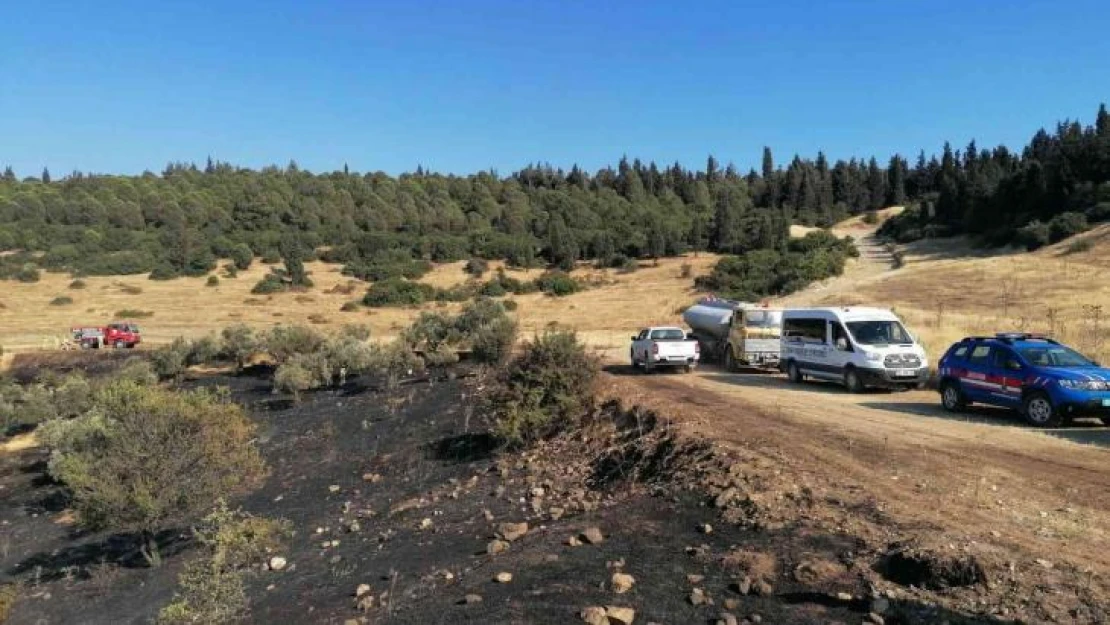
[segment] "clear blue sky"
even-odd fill
[[[296,160],[303,168],[407,171],[420,164],[437,171],[464,173],[493,167],[504,174],[535,160],[595,169],[624,155],[701,167],[708,153],[746,169],[758,165],[762,145],[771,145],[779,162],[822,149],[832,158],[937,150],[946,138],[961,148],[973,136],[981,146],[1022,146],[1036,129],[1067,117],[1091,123],[1100,101],[1110,100],[1110,3],[1104,0],[995,2],[949,1],[678,2],[465,0],[387,2],[278,0],[229,2],[149,0],[121,2],[17,2],[0,9],[0,165],[11,164],[20,175],[37,175],[46,164],[56,177],[74,169],[110,173],[158,172],[169,160],[203,161],[208,156],[250,167]]]

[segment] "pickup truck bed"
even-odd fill
[[[634,368],[642,368],[646,371],[664,367],[680,367],[688,371],[696,367],[700,359],[700,345],[696,340],[687,337],[684,331],[678,328],[647,328],[633,339],[630,352],[631,362]]]

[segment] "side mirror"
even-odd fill
[[[639,337],[634,335],[634,336],[631,337],[632,342],[633,341],[635,341],[639,340]]]
[[[836,348],[841,351],[848,351],[848,343],[845,337],[841,337],[836,340]]]

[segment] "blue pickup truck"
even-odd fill
[[[1020,411],[1029,423],[1038,427],[1055,427],[1075,417],[1093,416],[1110,426],[1110,370],[1064,345],[1043,336],[1024,333],[1002,333],[992,337],[967,337],[951,346],[938,363],[939,389],[943,408],[955,412],[963,410],[968,404],[977,403],[1012,408]]]

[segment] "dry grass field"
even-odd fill
[[[304,323],[326,328],[349,323],[370,324],[376,337],[389,337],[408,324],[421,310],[457,310],[459,304],[429,304],[417,309],[395,308],[340,310],[345,302],[361,300],[369,284],[340,275],[340,266],[316,262],[307,265],[316,286],[303,293],[252,295],[250,289],[270,268],[258,263],[234,279],[220,279],[219,286],[206,286],[206,278],[184,278],[168,281],[153,281],[141,276],[83,278],[85,289],[70,289],[70,275],[44,273],[40,283],[3,282],[0,292],[0,343],[8,352],[55,348],[71,326],[101,324],[123,317],[132,318],[143,326],[144,339],[151,344],[165,343],[178,336],[197,337],[240,321],[260,328],[285,323]],[[582,267],[574,275],[598,283],[594,288],[561,299],[537,293],[512,297],[518,304],[517,315],[526,336],[554,322],[575,327],[590,344],[600,347],[623,346],[631,329],[642,324],[681,321],[676,311],[694,300],[693,277],[709,271],[718,257],[704,253],[697,257],[659,260],[658,266],[646,261],[640,270],[628,274]],[[460,262],[439,265],[421,281],[441,287],[462,283],[469,278]],[[534,278],[540,271],[509,271],[512,276],[522,279]],[[60,295],[72,298],[72,304],[50,305]],[[683,264],[690,264],[690,276],[682,278]],[[139,310],[146,316],[122,313]]]

